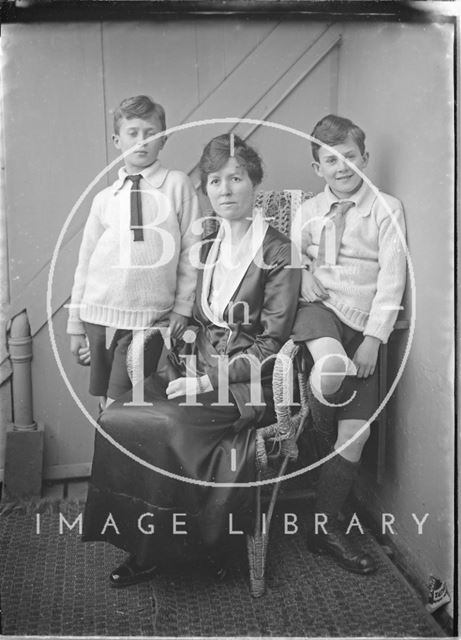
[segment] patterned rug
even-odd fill
[[[0,515],[0,542],[1,600],[3,612],[3,634],[14,635],[186,636],[347,637],[434,637],[444,635],[416,595],[369,533],[360,536],[363,546],[378,560],[379,572],[370,576],[359,576],[346,572],[326,557],[312,555],[306,548],[303,531],[304,510],[294,504],[284,505],[283,512],[298,513],[299,531],[293,535],[284,535],[281,512],[274,522],[270,540],[267,591],[263,597],[255,600],[249,595],[245,547],[237,546],[230,559],[232,568],[224,580],[219,581],[203,568],[191,568],[180,573],[163,573],[150,582],[119,590],[111,589],[107,580],[108,573],[125,557],[123,552],[103,543],[80,543],[77,523],[71,531],[69,527],[83,510],[81,502],[42,502],[38,505],[3,505]]]

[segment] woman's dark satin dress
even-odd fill
[[[100,426],[114,441],[139,458],[166,473],[155,471],[135,461],[97,432],[92,474],[84,517],[83,541],[104,540],[135,555],[139,563],[167,565],[190,557],[190,552],[212,552],[225,543],[226,536],[233,535],[229,529],[247,531],[251,525],[254,493],[253,488],[232,486],[236,483],[247,483],[255,480],[255,428],[274,421],[271,381],[273,357],[289,337],[296,311],[301,276],[299,268],[284,268],[291,264],[291,242],[270,226],[261,243],[265,269],[252,261],[231,300],[242,304],[234,304],[230,331],[215,325],[204,313],[200,302],[204,273],[199,272],[194,319],[198,326],[197,353],[198,370],[210,376],[214,390],[197,396],[197,405],[180,406],[184,398],[167,399],[165,393],[167,383],[156,374],[145,381],[144,400],[152,405],[134,407],[124,406],[131,398],[119,398],[100,417]],[[243,352],[254,355],[261,364],[261,387],[265,405],[251,406],[250,367],[247,357],[232,361],[232,357]],[[229,404],[218,404],[217,371],[217,355],[229,355]],[[192,484],[188,479],[230,484],[226,487]],[[204,245],[203,262],[210,247],[209,242]],[[182,480],[171,477],[167,473],[181,476]],[[227,308],[223,318],[229,322]]]

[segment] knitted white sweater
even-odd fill
[[[386,343],[396,321],[405,286],[406,274],[406,255],[398,229],[405,238],[405,224],[402,204],[395,198],[380,191],[379,196],[364,182],[358,192],[347,199],[355,204],[346,214],[345,225],[336,266],[316,266],[321,231],[332,203],[339,201],[327,186],[323,192],[304,202],[293,222],[292,237],[294,243],[301,247],[303,263],[310,264],[314,275],[328,291],[329,297],[322,302],[334,311],[345,324],[368,335],[374,336]]]
[[[135,242],[130,227],[130,197],[131,183],[124,168],[120,169],[118,180],[111,186],[98,193],[94,199],[84,230],[72,292],[67,333],[72,334],[85,334],[83,321],[121,329],[139,329],[148,327],[161,320],[172,310],[185,316],[190,316],[194,300],[197,272],[190,263],[189,248],[201,238],[192,232],[191,225],[200,215],[198,199],[190,180],[183,172],[164,169],[158,161],[141,172],[142,210],[144,240]]]

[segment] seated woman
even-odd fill
[[[260,158],[253,149],[232,133],[212,139],[205,148],[200,163],[202,189],[208,196],[220,222],[220,230],[202,242],[194,318],[197,330],[194,346],[196,361],[189,360],[187,370],[177,374],[169,383],[157,374],[145,380],[143,406],[125,406],[130,397],[119,398],[100,417],[101,428],[113,441],[97,432],[91,482],[85,511],[83,540],[106,540],[130,554],[123,564],[110,574],[112,586],[121,587],[152,577],[157,567],[175,563],[201,551],[209,556],[221,548],[224,535],[229,533],[229,515],[233,517],[233,527],[248,531],[255,489],[242,485],[256,480],[255,453],[255,428],[274,421],[271,381],[274,356],[289,337],[296,311],[300,282],[300,270],[291,266],[292,248],[289,240],[266,223],[259,210],[253,208],[256,187],[260,184],[263,174]]]

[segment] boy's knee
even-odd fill
[[[317,392],[321,393],[322,396],[330,396],[334,394],[339,390],[345,379],[347,371],[347,364],[342,355],[331,354],[321,362],[316,362],[312,370],[311,376],[311,380]]]

